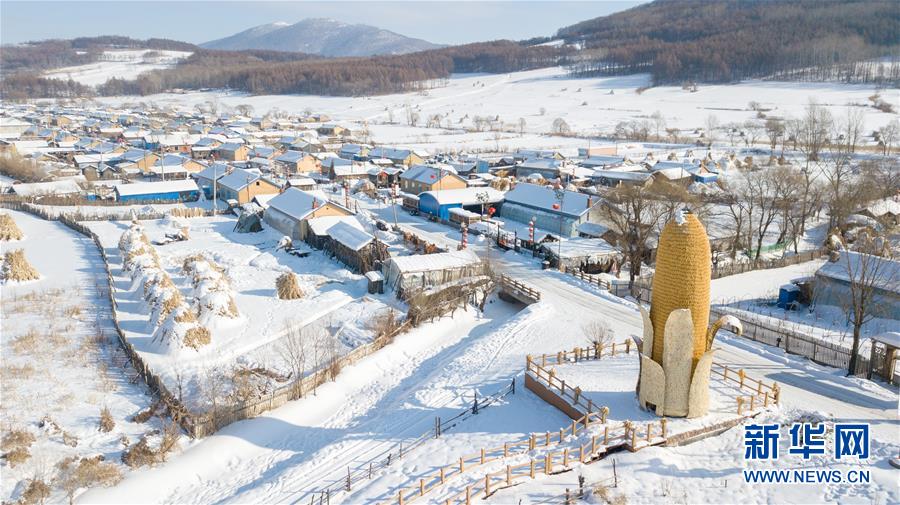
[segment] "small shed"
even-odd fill
[[[544,242],[541,247],[554,267],[558,268],[560,264],[567,270],[580,270],[586,273],[606,273],[613,269],[618,264],[621,253],[613,246],[602,239],[576,237],[550,242]]]
[[[405,299],[417,291],[480,275],[484,272],[484,267],[477,255],[470,250],[463,250],[423,255],[401,256],[393,257],[384,262],[382,270],[387,286],[396,288],[398,298]]]
[[[368,293],[373,294],[384,294],[384,277],[382,273],[377,271],[370,271],[365,273],[365,277],[367,278],[367,287]]]
[[[897,370],[897,362],[900,355],[900,332],[893,331],[881,334],[871,337],[872,343],[871,347],[869,379],[875,375],[892,384],[896,384],[900,383],[900,371]]]

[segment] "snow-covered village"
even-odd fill
[[[601,2],[3,2],[0,7],[0,495],[3,504],[548,504],[900,504],[900,6],[884,0],[739,2],[688,0]]]

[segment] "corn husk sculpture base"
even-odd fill
[[[679,214],[674,221],[667,224],[660,237],[657,261],[649,314],[642,306],[643,331],[638,399],[641,407],[647,409],[654,405],[657,416],[700,417],[708,413],[710,372],[714,352],[711,348],[712,340],[720,323],[707,330],[709,315],[710,252],[709,241],[703,226],[695,216]]]

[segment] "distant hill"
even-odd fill
[[[204,43],[200,47],[222,50],[234,50],[255,49],[285,51],[296,51],[330,57],[363,56],[402,54],[437,48],[441,46],[422,40],[408,37],[372,26],[360,24],[348,24],[330,19],[310,18],[291,25],[281,22],[257,26],[228,37]]]
[[[583,48],[577,64],[573,68],[582,75],[646,72],[652,73],[657,83],[672,83],[684,81],[732,81],[745,78],[769,76],[817,80],[833,78],[848,81],[847,75],[868,76],[874,69],[874,63],[855,64],[876,58],[898,57],[900,44],[900,3],[895,0],[741,0],[725,1],[695,0],[658,0],[610,15],[587,20],[558,30],[557,37]]]

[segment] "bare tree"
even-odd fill
[[[660,111],[656,110],[650,117],[653,127],[655,131],[655,137],[657,141],[662,140],[661,132],[665,130],[667,124],[666,120]]]
[[[749,147],[755,145],[763,135],[764,129],[763,125],[757,120],[747,120],[742,124],[742,129],[744,136],[745,145]]]
[[[658,199],[652,198],[651,191],[648,187],[640,186],[626,186],[622,185],[609,192],[608,201],[604,203],[603,211],[606,218],[611,224],[615,232],[621,237],[619,246],[625,257],[625,261],[629,267],[629,289],[633,291],[634,281],[640,274],[642,264],[645,259],[649,259],[650,252],[649,239],[655,234],[666,211],[665,205]]]
[[[526,121],[525,119],[520,117],[518,120],[518,126],[519,134],[524,136],[524,132],[526,127]]]
[[[298,398],[302,397],[302,380],[305,374],[306,368],[306,348],[305,343],[307,340],[302,328],[298,328],[293,321],[289,320],[285,322],[285,336],[278,342],[278,352],[283,363],[290,370],[291,378],[295,386],[294,398]]]
[[[571,131],[571,130],[568,124],[562,117],[554,119],[552,126],[552,133],[559,135],[568,135]]]
[[[716,131],[719,127],[719,122],[718,118],[714,115],[708,115],[705,121],[705,127],[704,134],[708,145],[710,146],[716,141],[716,137],[717,133]]]
[[[887,124],[879,129],[880,142],[882,147],[882,152],[884,156],[889,155],[894,144],[900,134],[900,123],[897,119],[893,119]]]
[[[789,123],[792,129],[791,133],[795,140],[795,147],[806,155],[807,161],[818,161],[820,152],[827,146],[833,125],[833,119],[829,111],[820,105],[815,100],[811,99],[805,109],[803,119]]]
[[[612,343],[613,339],[613,333],[606,322],[598,319],[586,323],[582,326],[582,330],[586,338],[593,346],[598,355],[600,354],[605,347]]]
[[[853,340],[847,376],[852,375],[856,372],[862,327],[869,321],[879,316],[882,310],[877,295],[879,290],[894,284],[898,279],[898,269],[895,262],[874,254],[885,252],[885,248],[880,246],[876,240],[865,234],[855,242],[856,252],[842,251],[838,260],[848,285],[845,304],[849,321],[853,327]]]
[[[770,148],[770,152],[773,153],[777,146],[779,140],[784,138],[785,132],[785,127],[784,122],[776,118],[769,117],[764,124],[764,128],[769,141]]]

